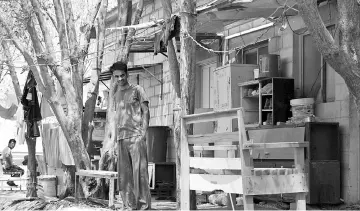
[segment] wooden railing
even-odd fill
[[[212,112],[183,116],[181,122],[181,171],[180,175],[181,203],[181,210],[190,210],[190,199],[189,190],[196,190],[205,191],[222,190],[227,193],[243,194],[244,210],[254,210],[253,195],[262,195],[288,193],[296,193],[296,209],[301,210],[306,209],[306,205],[305,196],[308,191],[307,180],[307,175],[304,171],[304,148],[309,146],[303,139],[298,142],[260,143],[255,143],[247,138],[243,118],[243,110],[241,108],[217,112]],[[261,148],[294,148],[294,168],[254,168],[251,156],[251,150]],[[186,129],[188,124],[216,121],[220,118],[227,118],[232,119],[237,118],[239,127],[239,132],[232,132],[197,135],[188,135]],[[219,158],[190,157],[190,151],[195,151],[197,150],[208,150],[232,152],[236,151],[241,156],[237,157]],[[216,143],[216,146],[196,146],[205,143]],[[237,143],[232,145],[228,142]],[[230,156],[236,153],[229,153]],[[190,144],[195,146],[188,146]]]

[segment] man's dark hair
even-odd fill
[[[111,73],[112,73],[117,70],[122,70],[127,73],[128,72],[127,68],[127,64],[124,63],[120,61],[114,63],[113,64],[110,68]]]
[[[12,142],[16,144],[16,140],[14,139],[10,139],[8,143],[9,144]]]

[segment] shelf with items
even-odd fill
[[[278,77],[274,78],[263,78],[253,81],[246,82],[237,84],[240,88],[240,106],[244,108],[245,113],[244,120],[246,125],[276,125],[277,122],[286,122],[291,115],[290,110],[290,101],[293,97],[294,85],[294,80],[290,78],[283,78]],[[255,111],[257,110],[260,112],[247,112],[250,111]]]

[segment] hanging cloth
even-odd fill
[[[40,135],[38,126],[37,121],[40,121],[42,118],[40,110],[40,108],[38,100],[36,86],[37,84],[34,77],[32,72],[30,71],[29,71],[26,82],[24,87],[23,94],[21,100],[21,104],[23,105],[24,113],[24,119],[27,123],[27,136],[30,137],[39,137]]]

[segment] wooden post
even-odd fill
[[[243,120],[243,109],[241,109],[237,111],[238,118],[239,134],[239,145],[241,161],[242,166],[241,164],[242,183],[244,192],[243,191],[243,196],[244,210],[254,210],[253,196],[251,195],[247,195],[246,196],[245,191],[247,187],[247,183],[244,177],[251,176],[251,170],[253,169],[251,156],[250,154],[250,150],[248,149],[243,149],[243,145],[247,140],[244,121]]]
[[[180,172],[181,176],[180,185],[181,189],[180,206],[181,210],[190,210],[190,181],[189,183],[190,178],[189,173],[190,169],[189,164],[190,166],[189,159],[189,148],[187,138],[187,128],[184,119],[181,119],[181,141],[180,145],[181,149],[181,155],[180,159],[182,163],[181,164],[181,170]]]
[[[180,38],[181,44],[180,51],[181,63],[180,61],[181,79],[181,106],[182,110],[181,114],[184,116],[186,114],[193,114],[194,110],[195,93],[195,81],[196,59],[196,54],[195,56],[196,49],[196,45],[193,39],[196,39],[196,31],[195,27],[196,21],[196,2],[193,0],[180,0],[180,12],[181,22]],[[191,191],[190,196],[191,196],[189,208],[188,209],[185,203],[187,211],[189,209],[196,209],[196,196],[195,191]],[[188,197],[185,191],[189,190],[189,188],[185,189],[187,190],[181,189],[181,196]],[[188,162],[185,167],[181,166],[181,169],[187,169],[188,172],[189,170]],[[182,138],[180,146],[184,145],[184,140]],[[184,178],[180,178],[182,183],[184,182],[187,183]],[[181,130],[187,130],[187,127],[182,126]],[[186,152],[189,153],[188,149],[188,145],[186,141],[187,148]],[[184,155],[185,151],[184,153],[181,149],[181,154]],[[182,159],[179,161],[184,162]],[[184,209],[181,205],[181,209]]]
[[[299,174],[304,172],[304,152],[305,148],[301,147],[302,148],[294,148],[294,160],[295,168]],[[296,196],[296,210],[306,210],[306,194],[305,192],[303,193],[297,193]]]
[[[109,207],[111,208],[114,204],[114,178],[110,178],[110,182],[109,187],[110,185],[109,190]]]

